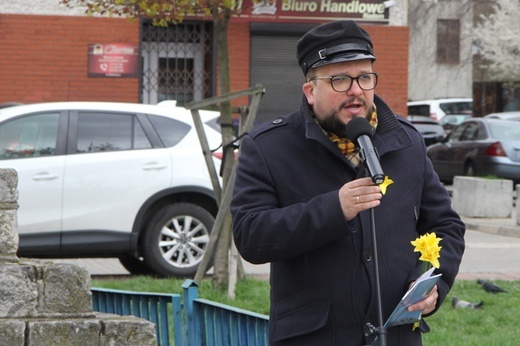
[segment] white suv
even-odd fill
[[[413,115],[428,116],[438,121],[442,119],[447,114],[472,114],[473,106],[473,102],[471,98],[440,98],[438,99],[415,101],[411,101],[407,103],[408,109],[408,115]]]
[[[184,108],[174,107],[168,102],[163,105],[152,105],[96,102],[64,102],[15,106],[0,110],[0,168],[14,168],[18,173],[19,207],[18,214],[19,256],[55,258],[76,257],[118,257],[126,269],[133,273],[151,273],[163,276],[190,276],[195,273],[208,244],[209,236],[218,209],[208,172],[190,112]],[[219,148],[221,141],[221,134],[215,120],[220,113],[200,111],[210,148]],[[218,171],[220,160],[214,159]]]

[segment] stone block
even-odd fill
[[[469,217],[482,218],[510,218],[512,213],[513,181],[504,179],[490,179],[474,177],[468,177],[456,176],[454,179],[452,205],[455,210],[461,215]]]
[[[34,267],[30,265],[4,264],[0,266],[0,318],[11,317],[9,318],[26,317],[32,317],[37,315],[38,301],[38,286],[36,282],[37,274]]]
[[[90,274],[86,268],[72,264],[54,263],[50,261],[22,259],[21,264],[7,263],[0,265],[0,318],[55,317],[93,317],[92,298],[90,288]]]
[[[96,317],[100,318],[104,332],[101,336],[100,343],[101,346],[156,346],[157,344],[155,324],[146,320],[132,316],[122,316],[110,314],[105,314],[97,313]]]
[[[92,312],[92,297],[90,289],[90,274],[86,268],[71,264],[46,262],[51,265],[44,266],[42,276],[43,283],[41,299],[41,313],[56,313],[60,314],[71,313],[75,315],[80,315]]]
[[[18,262],[18,258],[16,255],[19,240],[17,230],[17,216],[16,212],[18,208],[18,192],[17,188],[18,180],[17,172],[12,169],[0,169],[0,252],[0,262]]]
[[[520,184],[517,184],[515,189],[516,191],[516,200],[515,204],[516,204],[515,208],[516,214],[516,224],[520,225]]]
[[[94,319],[89,320],[87,319],[49,320],[41,319],[37,321],[31,321],[27,323],[26,341],[28,346],[99,346],[99,338],[101,326],[98,320]]]
[[[0,345],[19,346],[25,346],[25,331],[26,325],[24,321],[18,320],[0,320]]]

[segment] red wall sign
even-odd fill
[[[281,22],[294,21],[322,21],[344,20],[348,19],[363,22],[368,22],[388,24],[389,18],[389,11],[385,7],[382,0],[353,0],[349,1],[333,0],[241,0],[241,14],[236,18],[251,21],[277,21]]]
[[[139,61],[140,63],[139,47],[135,45],[121,44],[103,44],[97,43],[88,45],[88,77],[139,77]]]

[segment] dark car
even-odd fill
[[[412,123],[421,134],[423,136],[426,146],[436,143],[444,139],[445,135],[445,132],[442,126],[437,121],[432,118],[425,116],[412,115],[408,115],[407,119]]]
[[[453,128],[469,118],[473,117],[472,116],[471,114],[448,114],[442,118],[439,122],[439,123],[443,128],[446,134],[446,135],[450,133]]]
[[[450,184],[455,176],[495,176],[500,178],[513,180],[515,184],[520,183],[520,122],[496,119],[478,118],[470,118],[454,128],[450,134],[441,142],[428,147],[427,153],[431,160],[435,170],[443,182]]]

